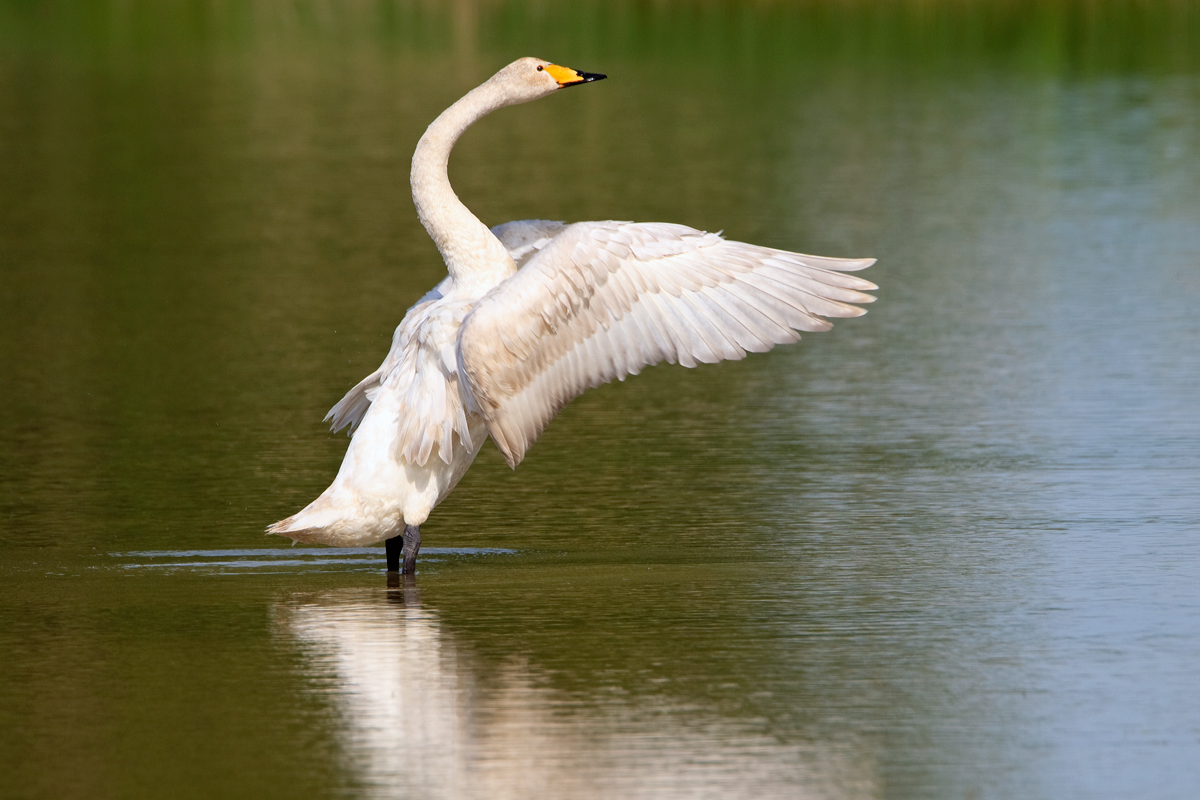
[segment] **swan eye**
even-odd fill
[[[543,71],[543,66],[539,65],[537,67],[537,71]]]

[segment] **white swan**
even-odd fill
[[[825,317],[854,317],[866,312],[852,303],[871,303],[873,283],[843,273],[864,268],[875,261],[822,258],[729,241],[715,234],[666,223],[516,221],[489,230],[455,195],[447,175],[448,158],[456,141],[469,126],[495,109],[544,97],[566,87],[605,78],[525,57],[504,68],[442,113],[418,141],[410,179],[418,216],[445,260],[450,275],[405,314],[382,366],[353,388],[326,416],[335,430],[352,425],[353,437],[334,483],[302,511],[269,527],[267,531],[300,541],[359,547],[387,539],[388,569],[413,573],[420,542],[419,526],[458,483],[489,435],[514,469],[557,411],[581,392],[665,360],[687,366],[737,358],[799,339],[798,331],[822,331],[832,327]]]

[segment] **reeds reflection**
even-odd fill
[[[748,729],[745,722],[723,718],[716,710],[668,699],[615,697],[601,689],[584,699],[557,691],[516,649],[506,665],[485,670],[466,646],[444,631],[434,610],[423,606],[414,581],[386,591],[340,590],[293,596],[277,604],[276,618],[281,629],[300,642],[313,691],[326,695],[338,711],[337,743],[347,756],[348,780],[372,797],[464,798],[700,797],[875,797],[879,789],[870,763],[849,743],[789,744]]]

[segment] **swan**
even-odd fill
[[[668,223],[515,221],[488,229],[455,195],[446,172],[452,147],[468,127],[492,111],[607,77],[524,57],[507,66],[445,110],[420,137],[411,164],[411,189],[418,216],[445,261],[448,276],[410,308],[394,333],[391,348],[381,366],[350,390],[325,416],[335,431],[348,427],[353,435],[335,481],[306,508],[266,529],[296,541],[347,547],[386,542],[387,570],[413,574],[420,545],[420,526],[460,481],[489,435],[512,469],[561,408],[582,392],[665,360],[688,367],[730,359],[798,340],[800,332],[829,330],[828,318],[861,316],[875,284],[845,273],[869,267],[875,260],[816,257],[727,240],[720,235]]]

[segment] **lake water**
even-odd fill
[[[0,781],[0,797],[727,798],[1193,798],[1200,779],[1200,13],[1184,3],[703,3],[99,2],[0,6]],[[463,137],[450,172],[461,197],[489,224],[525,218],[669,220],[799,252],[881,259],[866,275],[882,287],[868,315],[769,354],[693,370],[664,366],[580,397],[511,473],[492,445],[428,523],[416,581],[387,583],[381,549],[291,548],[261,530],[314,498],[334,475],[347,441],[321,424],[326,409],[381,360],[403,311],[445,273],[412,211],[406,176],[415,140],[442,108],[511,59],[530,53],[609,76],[607,81],[493,115]]]

